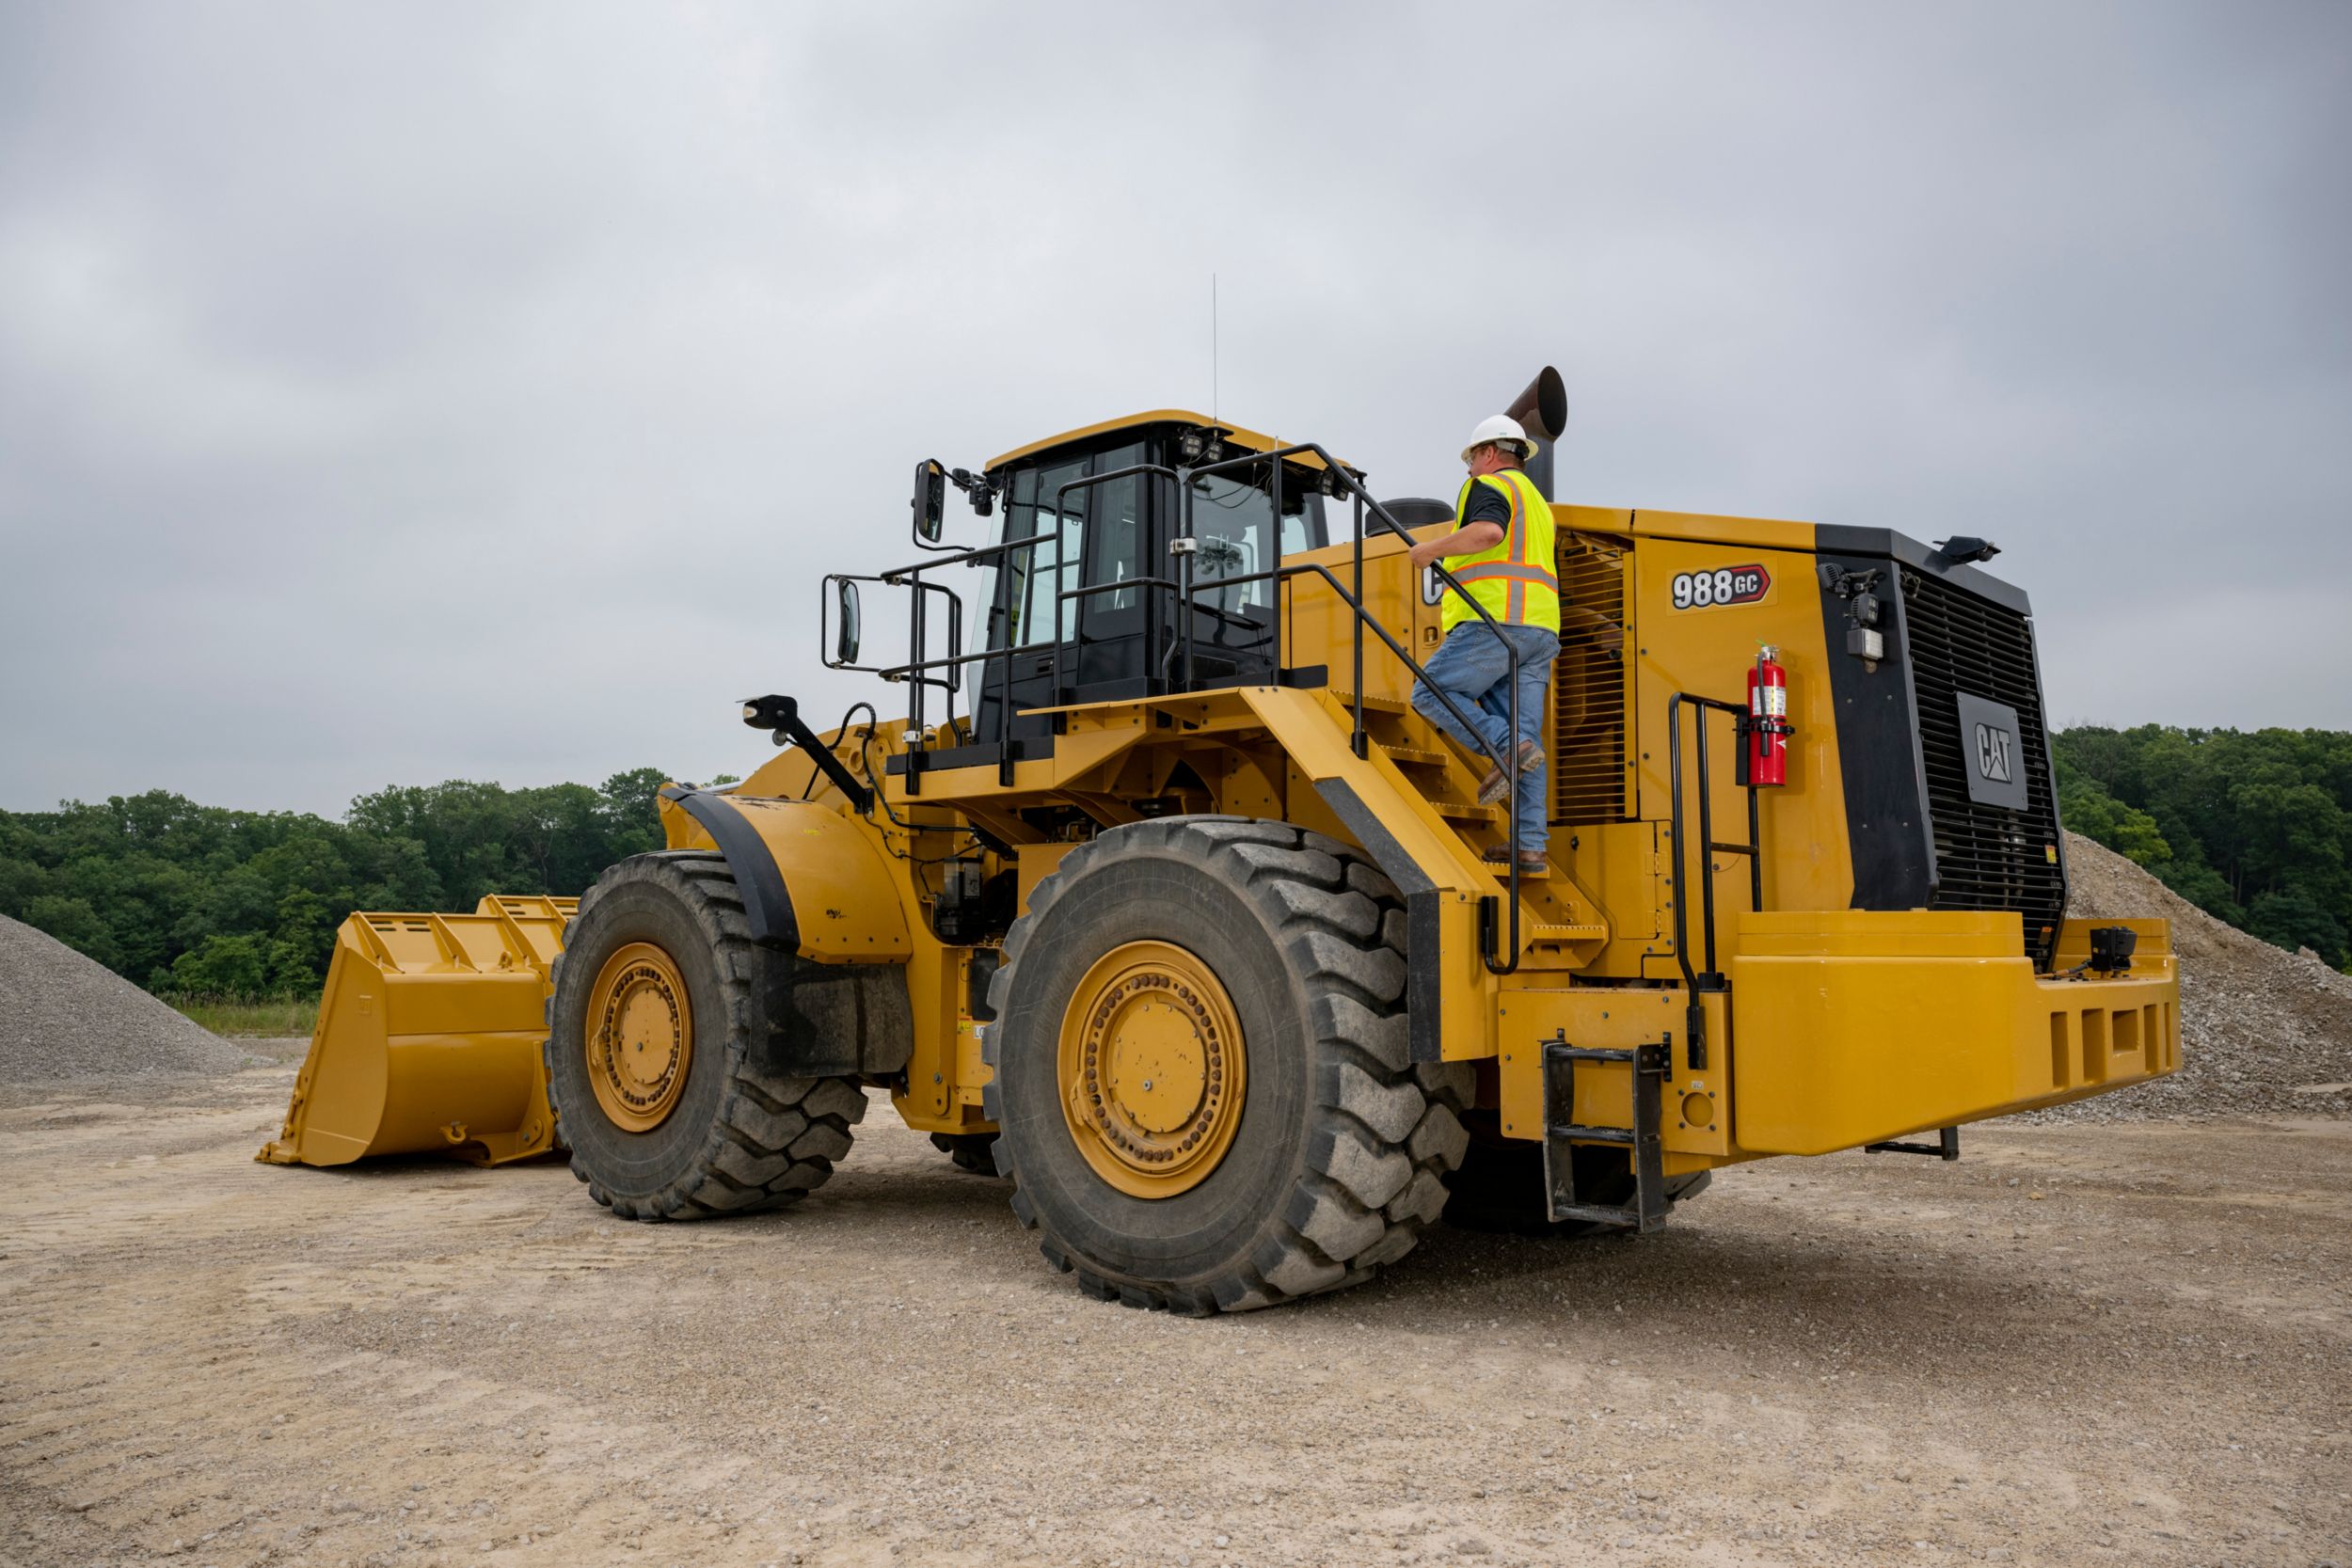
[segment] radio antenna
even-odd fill
[[[1217,304],[1217,276],[1213,270],[1212,278],[1212,426],[1216,425],[1218,410],[1218,325]]]

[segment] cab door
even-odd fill
[[[1142,475],[1126,475],[1072,492],[1071,501],[1086,500],[1080,527],[1085,547],[1076,576],[1084,594],[1065,608],[1063,619],[1065,701],[1087,702],[1149,694],[1156,671],[1149,657],[1154,626],[1165,625],[1167,591],[1140,579],[1166,577],[1153,566],[1167,552],[1153,548],[1152,532],[1145,512]],[[1145,461],[1146,444],[1135,443],[1097,454],[1092,470],[1097,476],[1109,475]]]
[[[989,743],[1003,737],[1008,685],[1016,739],[1051,736],[1051,717],[1030,711],[1071,702],[1139,694],[1149,624],[1159,611],[1141,578],[1152,555],[1139,481],[1135,476],[1095,483],[1078,483],[1142,462],[1147,444],[1130,443],[1094,452],[1055,458],[1009,476],[1003,540],[1039,540],[1025,549],[1009,552],[993,572],[983,647],[993,653],[1011,645],[1010,660],[993,657],[975,661],[965,678],[976,739]]]
[[[1263,467],[1191,478],[1189,523],[1194,540],[1190,623],[1195,687],[1270,683],[1279,678],[1279,581],[1264,575],[1278,569],[1283,556],[1321,546],[1326,542],[1322,501],[1296,469],[1284,472],[1283,515],[1278,521]],[[1173,484],[1163,484],[1168,538],[1183,526]]]

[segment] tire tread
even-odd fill
[[[1038,1205],[1022,1190],[1018,1139],[1000,1135],[993,1149],[995,1170],[1012,1180],[1011,1207],[1023,1227],[1038,1233],[1041,1255],[1097,1299],[1194,1314],[1254,1309],[1359,1283],[1406,1255],[1444,1204],[1445,1175],[1458,1164],[1465,1137],[1458,1118],[1475,1088],[1470,1069],[1409,1064],[1406,1039],[1403,902],[1390,879],[1358,849],[1294,825],[1242,817],[1200,816],[1158,819],[1115,829],[1073,850],[1032,893],[1028,911],[1012,927],[990,986],[989,1003],[999,1020],[1008,1016],[1024,953],[1043,916],[1091,866],[1122,853],[1173,852],[1208,867],[1257,906],[1272,927],[1291,973],[1309,993],[1307,1016],[1314,1053],[1305,1168],[1260,1240],[1232,1272],[1206,1282],[1111,1278],[1044,1225]],[[993,1027],[983,1039],[983,1059],[996,1067],[1004,1040]],[[1002,1123],[1003,1110],[993,1085],[984,1093],[984,1114]]]
[[[707,1037],[697,1020],[695,1049],[725,1053],[727,1081],[703,1143],[684,1171],[656,1193],[626,1196],[609,1191],[577,1148],[571,1151],[571,1168],[598,1202],[624,1218],[658,1221],[748,1212],[787,1206],[822,1185],[852,1143],[851,1127],[865,1117],[866,1097],[855,1079],[841,1077],[797,1078],[763,1071],[744,1047],[755,1007],[752,990],[757,965],[739,888],[723,856],[712,851],[661,851],[632,857],[610,867],[583,895],[571,931],[578,932],[609,890],[629,880],[656,882],[686,908],[709,942],[723,994],[723,1032]],[[565,982],[566,955],[559,954],[552,968],[548,1012],[549,1034],[543,1046],[551,1100],[557,1084],[553,997]],[[566,1110],[560,1101],[554,1104],[560,1129]]]

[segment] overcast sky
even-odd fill
[[[733,707],[752,691],[798,691],[827,718],[867,684],[816,668],[817,577],[905,559],[906,474],[920,456],[961,465],[1110,414],[1210,401],[1209,277],[1219,277],[1222,414],[1343,451],[1387,495],[1453,493],[1462,435],[1549,360],[1573,400],[1560,499],[1992,536],[2037,603],[2054,721],[2352,726],[2352,6],[2294,5],[935,7],[0,4],[0,807],[169,787],[213,804],[340,811],[356,792],[458,776],[534,784],[653,765],[690,779],[746,769],[766,752]]]

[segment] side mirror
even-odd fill
[[[914,537],[919,544],[935,545],[942,537],[947,478],[946,468],[936,460],[927,460],[917,465],[912,504]]]
[[[845,578],[835,579],[837,620],[834,663],[838,666],[853,665],[858,658],[861,643],[861,621],[859,591],[854,581]]]

